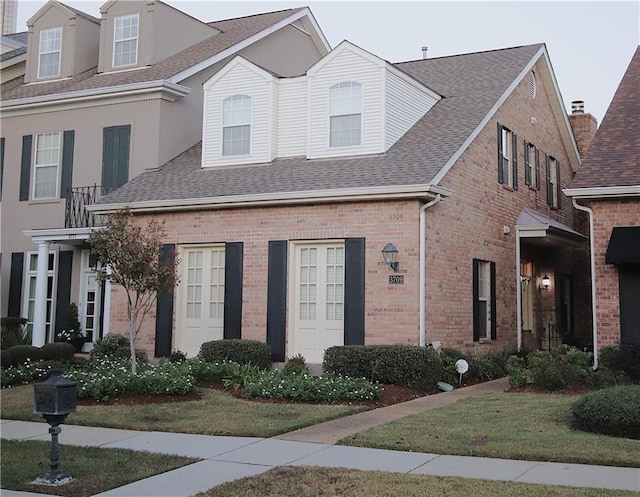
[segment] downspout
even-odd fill
[[[516,294],[517,316],[517,350],[522,351],[522,293],[521,262],[521,237],[520,230],[516,225]]]
[[[593,368],[595,371],[598,367],[598,349],[597,326],[596,299],[595,270],[594,230],[593,212],[592,209],[578,204],[575,197],[572,197],[573,206],[578,210],[589,213],[589,235],[590,255],[591,277],[592,318],[593,338],[593,347],[594,361]]]
[[[426,215],[425,211],[430,207],[442,201],[441,194],[437,193],[434,199],[420,207],[419,218],[420,229],[419,252],[420,261],[419,274],[419,283],[420,287],[419,296],[419,343],[420,347],[425,347],[426,343]]]

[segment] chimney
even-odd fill
[[[569,120],[575,137],[579,153],[582,160],[586,157],[590,145],[597,130],[597,121],[593,115],[584,112],[584,101],[580,100],[571,101],[571,107],[572,111],[569,116]]]
[[[422,46],[421,51],[422,49],[422,60],[427,59],[428,46]]]

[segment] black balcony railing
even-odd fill
[[[104,195],[108,192],[101,186],[94,185],[86,187],[77,187],[69,189],[67,193],[65,216],[65,228],[82,228],[100,226],[104,224],[104,216],[91,214],[85,207],[96,203]]]

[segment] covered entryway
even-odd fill
[[[322,363],[324,352],[329,347],[344,344],[344,313],[345,247],[343,242],[332,242],[323,243],[315,242],[311,244],[295,244],[293,254],[293,296],[289,356],[300,354],[310,363]]]
[[[220,245],[212,246],[182,247],[180,252],[181,266],[180,271],[181,283],[177,288],[178,292],[177,297],[178,306],[177,317],[176,348],[191,357],[195,356],[199,353],[202,343],[210,341],[223,339],[224,331],[225,273],[225,245]]]

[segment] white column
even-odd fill
[[[38,248],[35,297],[33,322],[32,329],[32,345],[38,347],[44,345],[46,341],[46,323],[48,274],[49,246],[49,242],[38,242]]]

